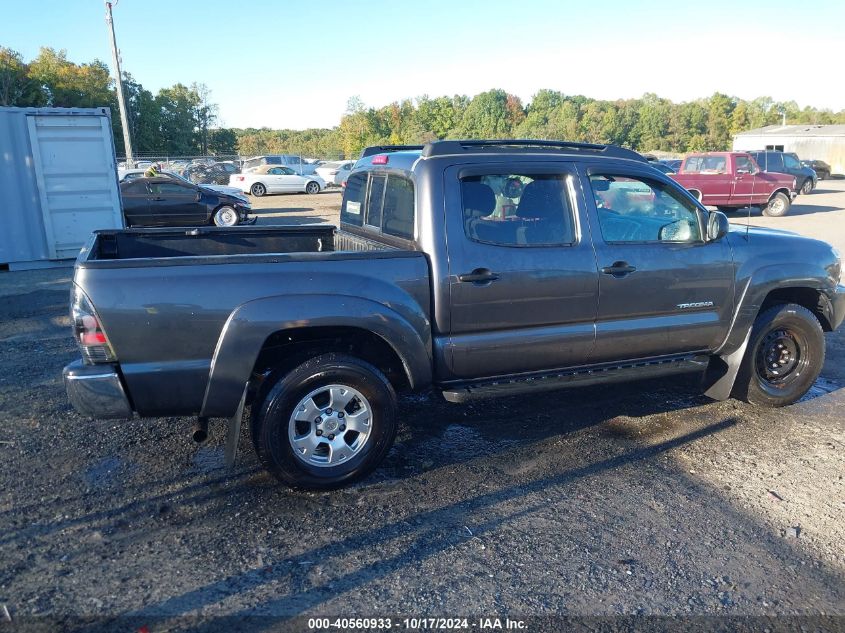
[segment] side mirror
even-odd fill
[[[728,233],[729,227],[729,222],[727,217],[724,213],[717,211],[708,211],[707,228],[707,240],[708,242],[720,240]]]

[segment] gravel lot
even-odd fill
[[[236,468],[223,469],[223,422],[212,423],[210,441],[201,447],[190,441],[190,418],[119,421],[86,421],[70,409],[61,382],[61,367],[77,357],[66,318],[70,269],[0,274],[0,630],[4,630],[4,604],[14,621],[60,628],[81,626],[78,616],[121,630],[216,630],[223,615],[437,616],[620,615],[836,615],[825,628],[845,627],[845,331],[827,335],[827,361],[821,379],[805,401],[783,410],[759,410],[737,401],[714,403],[697,394],[695,379],[661,381],[453,405],[430,393],[404,399],[399,440],[384,466],[362,484],[332,493],[300,493],[285,489],[260,470],[245,429]],[[753,217],[754,222],[826,237],[845,251],[845,181],[825,181],[821,192],[799,198],[790,216],[777,219]],[[303,223],[337,219],[338,193],[274,196],[255,201],[262,223]],[[251,625],[264,630],[275,626],[261,619]]]

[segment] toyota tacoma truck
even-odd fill
[[[693,371],[701,373],[704,391],[713,398],[737,397],[762,406],[785,406],[803,397],[819,374],[826,353],[823,333],[839,327],[845,314],[840,255],[826,243],[775,230],[730,227],[724,213],[706,210],[697,198],[651,166],[636,152],[612,146],[561,142],[511,141],[436,141],[421,147],[375,147],[366,149],[350,175],[342,200],[339,230],[332,226],[109,230],[96,232],[78,257],[72,288],[71,319],[82,358],[63,370],[69,399],[80,414],[98,417],[195,416],[195,438],[203,439],[209,418],[228,420],[227,460],[233,459],[245,407],[249,407],[252,441],[262,464],[285,483],[302,488],[333,488],[366,475],[390,451],[397,429],[397,393],[434,388],[451,402]]]
[[[759,205],[767,216],[782,216],[787,213],[797,192],[795,177],[786,174],[762,171],[750,154],[742,152],[710,152],[690,155],[685,158],[678,173],[670,176],[688,190],[704,205],[716,207],[723,212]]]

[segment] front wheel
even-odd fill
[[[813,190],[813,184],[812,180],[808,177],[803,184],[801,189],[801,193],[805,195],[810,194]]]
[[[758,316],[754,324],[745,355],[736,380],[734,395],[752,404],[773,407],[785,406],[795,402],[805,395],[818,377],[824,363],[825,353],[824,333],[818,320],[808,309],[796,304],[785,304],[772,307]]]
[[[771,198],[766,206],[763,210],[763,214],[770,217],[780,217],[786,215],[791,205],[791,201],[787,195],[783,193],[777,193]]]
[[[263,466],[281,481],[293,487],[308,489],[332,489],[366,476],[384,459],[393,444],[396,433],[396,394],[384,374],[371,364],[351,356],[335,353],[328,353],[310,359],[289,372],[276,378],[260,402],[254,404],[252,436],[258,456]]]
[[[213,220],[214,224],[219,227],[226,227],[235,226],[238,222],[238,213],[232,206],[222,206],[214,213]]]
[[[320,192],[320,187],[318,183],[314,181],[311,181],[307,183],[305,191],[309,194],[316,194]]]

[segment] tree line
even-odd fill
[[[235,154],[237,139],[232,130],[216,128],[217,106],[209,100],[209,89],[202,84],[185,85],[181,83],[160,90],[154,95],[128,73],[123,73],[124,88],[130,137],[134,153],[141,155],[164,155]],[[0,106],[35,107],[110,107],[112,114],[112,122],[117,155],[125,155],[115,84],[110,75],[108,66],[100,60],[78,64],[67,59],[66,51],[43,47],[33,60],[26,63],[17,51],[0,46]]]
[[[440,138],[541,138],[616,144],[645,152],[682,152],[729,149],[734,133],[782,122],[793,124],[845,124],[845,109],[838,112],[810,107],[800,108],[794,101],[776,102],[768,97],[745,100],[719,93],[693,101],[676,103],[648,92],[638,99],[598,100],[548,89],[539,90],[528,103],[498,88],[470,97],[463,95],[410,98],[378,108],[366,106],[357,96],[350,99],[338,126],[332,128],[292,130],[222,128],[217,126],[218,106],[211,101],[209,89],[203,84],[177,84],[154,95],[128,73],[123,74],[132,148],[138,155],[254,155],[266,153],[295,153],[316,157],[355,157],[369,144],[420,144]],[[43,47],[36,58],[27,63],[17,52],[0,46],[0,106],[111,107],[117,153],[124,153],[115,89],[107,65],[98,60],[80,65],[68,60],[65,52]]]

